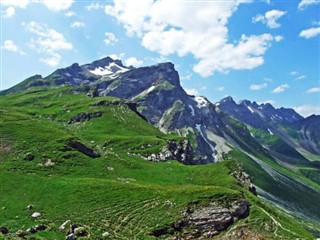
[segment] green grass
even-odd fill
[[[70,88],[57,88],[49,90],[37,88],[20,93],[1,97],[0,136],[1,140],[0,155],[0,225],[8,226],[12,234],[20,229],[24,230],[39,223],[45,223],[49,228],[32,236],[38,239],[63,239],[65,234],[57,229],[66,219],[86,227],[90,233],[90,239],[99,239],[102,233],[108,231],[111,235],[111,239],[153,239],[148,233],[182,218],[181,211],[194,202],[205,202],[216,201],[228,203],[244,197],[251,203],[251,213],[249,217],[238,222],[252,229],[259,229],[266,224],[270,224],[270,229],[262,229],[260,233],[271,239],[277,239],[275,232],[284,239],[291,239],[296,236],[305,239],[312,239],[311,235],[294,221],[280,214],[274,208],[269,207],[247,191],[229,174],[235,161],[230,161],[199,166],[187,166],[174,161],[158,163],[143,160],[137,154],[146,155],[157,152],[166,144],[167,140],[181,140],[177,135],[166,135],[143,120],[118,100],[110,97],[89,98],[81,94],[70,94]],[[68,139],[77,139],[101,154],[101,157],[93,159],[67,146]],[[103,116],[79,123],[67,124],[69,119],[79,113],[101,111]],[[266,211],[294,233],[273,227],[272,219],[262,209]],[[36,210],[44,215],[38,220],[32,220],[30,216]],[[109,106],[92,106],[101,99],[109,102]],[[33,154],[36,158],[31,161],[23,160],[27,153]],[[35,206],[31,211],[25,208],[29,203]],[[53,162],[53,166],[42,166],[49,160]]]

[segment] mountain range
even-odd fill
[[[129,107],[139,118],[158,129],[166,135],[177,135],[184,140],[179,143],[172,142],[155,154],[141,154],[135,155],[148,160],[164,162],[171,160],[176,160],[187,165],[199,165],[215,163],[232,160],[236,161],[249,176],[256,189],[258,196],[265,201],[285,210],[289,214],[309,222],[320,222],[320,212],[318,200],[320,198],[320,116],[314,115],[304,118],[292,109],[286,108],[274,108],[270,103],[260,104],[247,100],[243,100],[237,103],[230,96],[212,104],[206,97],[189,95],[185,91],[180,84],[179,74],[175,69],[173,64],[169,62],[146,67],[135,68],[131,66],[124,66],[121,61],[108,57],[83,65],[75,63],[68,67],[56,70],[48,76],[35,75],[23,81],[17,85],[0,93],[4,97],[29,91],[36,96],[38,89],[56,89],[68,87],[73,95],[85,94],[88,99],[99,99],[105,97],[120,99],[118,103]],[[101,114],[94,114],[89,111],[79,113],[70,119],[70,123],[81,122],[94,118],[100,118]],[[110,103],[102,100],[94,104],[99,107]],[[54,115],[48,117],[54,119],[59,117]],[[68,145],[73,147],[78,144],[73,143]]]

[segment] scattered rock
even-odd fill
[[[76,240],[76,237],[74,233],[69,233],[71,234],[67,235],[65,239],[68,240]]]
[[[16,236],[21,237],[19,238],[23,238],[27,236],[28,234],[29,236],[29,233],[25,231],[21,230],[19,230],[16,232]]]
[[[42,216],[41,213],[37,212],[35,212],[30,216],[34,219],[36,219],[41,217]]]
[[[29,152],[24,156],[24,160],[28,161],[32,161],[35,157],[32,153]]]
[[[1,226],[0,228],[0,232],[5,235],[9,233],[9,229],[5,226]]]
[[[34,228],[38,231],[42,231],[46,229],[48,227],[43,224],[38,224],[40,225],[36,225]]]
[[[74,230],[79,227],[78,224],[74,223],[75,224],[72,224],[70,229],[71,233],[74,233]]]
[[[102,235],[103,238],[108,238],[110,235],[110,233],[108,232],[104,232]]]
[[[33,209],[35,207],[31,204],[29,204],[26,208],[29,210]]]
[[[29,233],[34,234],[37,232],[37,229],[34,227],[30,227],[32,228],[28,228],[26,231]]]
[[[83,227],[78,227],[74,229],[74,234],[79,237],[83,237],[88,236],[88,234],[87,230]]]
[[[59,230],[63,231],[69,229],[71,226],[71,221],[69,220],[65,221],[59,228]]]
[[[47,167],[54,166],[55,165],[54,161],[53,163],[51,159],[47,159],[44,163],[40,163],[37,165],[43,167]]]
[[[107,170],[110,171],[114,171],[114,168],[112,167],[107,167]]]

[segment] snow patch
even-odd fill
[[[96,75],[99,75],[100,76],[113,74],[113,72],[107,67],[105,68],[99,67],[93,70],[90,70],[90,72]]]
[[[208,106],[208,102],[205,98],[200,96],[196,96],[195,99],[195,100],[197,103],[197,107],[200,108]]]
[[[209,146],[213,153],[212,152],[212,156],[214,160],[214,162],[218,162],[217,161],[215,154],[216,149],[212,146],[212,144],[208,141],[206,137],[204,137],[204,135],[201,129],[201,125],[200,124],[196,124],[196,128],[200,134],[201,136]]]
[[[128,71],[129,69],[122,67],[113,62],[108,65],[109,66],[94,68],[96,69],[92,70],[88,71],[96,75],[103,76],[107,75],[111,75],[115,73],[122,73]]]
[[[189,105],[189,107],[191,110],[192,117],[193,116],[195,116],[195,112],[193,106],[191,105]]]

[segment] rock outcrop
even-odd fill
[[[254,185],[252,183],[250,179],[250,176],[245,172],[241,169],[239,165],[237,165],[237,166],[232,173],[232,174],[236,179],[240,181],[242,185],[252,193],[255,195],[257,195],[256,189]]]
[[[248,202],[245,200],[240,200],[232,203],[230,207],[222,206],[221,204],[214,202],[205,207],[201,207],[197,206],[190,208],[183,212],[183,219],[180,220],[171,224],[169,227],[155,230],[150,235],[158,237],[168,234],[177,236],[171,239],[175,240],[182,239],[206,238],[210,238],[218,234],[222,231],[226,229],[235,222],[239,219],[244,218],[248,216],[250,211]]]
[[[88,156],[92,158],[95,158],[100,157],[100,154],[95,152],[93,149],[76,140],[71,140],[68,142],[68,146]]]
[[[73,123],[87,121],[93,118],[97,118],[102,116],[102,112],[94,112],[90,113],[80,113],[73,117],[68,121],[68,124],[72,124]]]
[[[191,145],[189,141],[187,140],[182,140],[178,142],[177,142],[173,140],[169,140],[168,142],[167,140],[167,145],[162,148],[159,154],[153,154],[147,158],[149,159],[148,160],[153,161],[157,161],[176,160],[182,162],[186,164],[192,164],[193,160],[193,150]]]

